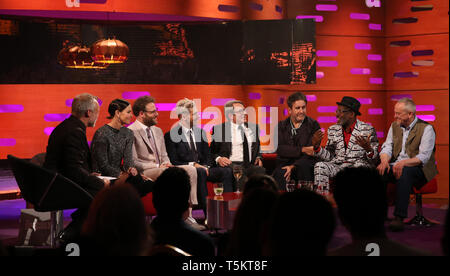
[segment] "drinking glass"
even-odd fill
[[[214,193],[216,196],[220,196],[222,195],[224,190],[223,185],[224,184],[220,182],[218,183],[214,183],[213,186]]]
[[[240,184],[239,182],[243,175],[243,170],[242,166],[237,165],[233,167],[233,174],[236,180],[236,183],[237,189],[236,193],[240,193]]]

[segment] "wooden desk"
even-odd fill
[[[241,201],[242,193],[229,192],[231,193],[225,193],[221,196],[207,196],[207,224],[209,228],[214,229],[224,229],[228,230],[232,229],[233,225],[234,217],[236,211]]]

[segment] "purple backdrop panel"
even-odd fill
[[[224,106],[228,101],[235,100],[234,98],[213,98],[211,101],[211,105],[216,106]]]
[[[400,95],[395,95],[391,96],[391,100],[395,101],[399,100],[403,98],[408,98],[412,99],[412,95],[408,94],[398,94]]]
[[[256,100],[261,99],[261,94],[259,93],[249,93],[249,99]]]
[[[337,122],[337,118],[334,116],[319,116],[317,119],[318,122],[321,123],[335,123]]]
[[[384,132],[380,131],[381,132],[376,132],[378,138],[384,138]]]
[[[371,44],[363,43],[355,43],[354,46],[355,49],[360,50],[371,50]]]
[[[44,129],[44,133],[49,136],[55,128],[56,127],[48,127]]]
[[[316,78],[323,78],[325,76],[324,72],[318,71],[316,71]]]
[[[336,67],[338,66],[338,62],[336,61],[330,60],[326,60],[324,61],[317,61],[317,66],[320,67]]]
[[[315,95],[306,95],[307,101],[309,102],[313,102],[317,100],[317,96]]]
[[[337,106],[319,106],[318,108],[317,106],[317,111],[320,113],[335,113],[337,108]]]
[[[0,146],[12,146],[16,145],[16,140],[12,138],[0,138]]]
[[[359,13],[350,13],[350,17],[351,19],[362,20],[370,20],[370,16],[369,14]]]
[[[315,7],[317,11],[336,11],[338,10],[338,6],[337,5],[329,4],[317,4]]]
[[[338,55],[338,52],[334,50],[317,50],[316,55],[319,56],[334,57]]]
[[[369,108],[368,110],[368,114],[371,115],[382,115],[383,113],[383,109],[381,108]]]
[[[351,68],[350,72],[352,73],[350,74],[370,74],[371,72],[372,71],[368,68]]]
[[[381,61],[382,59],[382,55],[376,54],[369,54],[367,57],[368,60],[377,61]]]
[[[370,98],[359,98],[357,99],[362,105],[367,104],[372,104],[372,99]]]
[[[435,106],[433,105],[416,105],[416,111],[433,111],[435,110]]]
[[[150,96],[150,93],[147,91],[126,91],[122,93],[122,98],[127,100],[128,99],[136,99],[143,96]]]
[[[171,111],[175,109],[176,107],[176,103],[156,103],[155,105],[158,111]]]
[[[202,119],[211,119],[218,118],[219,116],[218,112],[199,112],[199,117]]]
[[[435,116],[433,115],[417,115],[418,118],[424,121],[435,121]]]
[[[369,29],[374,30],[376,30],[381,31],[382,29],[382,24],[379,24],[369,23]]]
[[[0,105],[0,113],[14,113],[23,112],[24,108],[22,105]]]
[[[371,84],[383,84],[383,78],[370,78],[369,81]]]
[[[238,6],[230,5],[225,5],[221,4],[219,5],[218,6],[218,10],[224,12],[239,12],[239,8]]]
[[[55,113],[53,114],[49,113],[44,115],[44,120],[48,122],[59,122],[64,120],[70,117],[71,114],[63,113]]]

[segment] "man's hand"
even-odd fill
[[[324,133],[320,129],[318,130],[313,134],[312,139],[312,146],[316,148],[319,147],[324,136]]]
[[[262,162],[261,158],[257,157],[255,163],[256,166],[262,167],[263,166],[263,162]]]
[[[194,163],[194,167],[197,168],[201,168],[205,170],[206,170],[206,173],[208,177],[209,175],[209,170],[208,168],[197,163]]]
[[[356,140],[357,144],[361,147],[367,152],[371,152],[374,150],[371,148],[370,141],[370,136],[364,137],[366,136],[356,136]]]
[[[101,173],[95,172],[93,172],[89,175],[97,176],[101,176]]]
[[[397,180],[401,177],[403,169],[405,165],[405,164],[402,159],[402,161],[400,161],[395,164],[394,163],[393,169],[393,173],[395,177]]]
[[[384,175],[385,171],[386,171],[386,169],[388,174],[390,170],[390,166],[388,162],[384,162],[382,161],[377,167],[377,169],[380,175]]]
[[[224,157],[220,157],[217,162],[218,162],[219,166],[224,167],[230,166],[232,164],[231,160],[227,159],[229,158]]]
[[[304,153],[310,156],[314,156],[314,147],[312,146],[308,146],[310,147],[302,147],[302,153]]]
[[[138,173],[137,169],[132,167],[130,168],[129,168],[127,172],[133,176],[136,176]]]
[[[110,186],[111,183],[109,179],[103,179],[104,183],[104,186],[105,188]]]
[[[174,166],[169,162],[167,162],[162,164],[161,163],[160,168],[169,168]]]
[[[286,172],[284,175],[284,177],[288,183],[290,181],[292,169],[294,168],[294,165],[289,165],[291,166],[286,166],[281,168],[287,171]]]

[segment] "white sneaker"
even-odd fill
[[[206,229],[206,227],[200,224],[198,224],[196,220],[192,217],[187,217],[189,218],[186,218],[185,222],[190,226],[195,229],[201,231]]]

